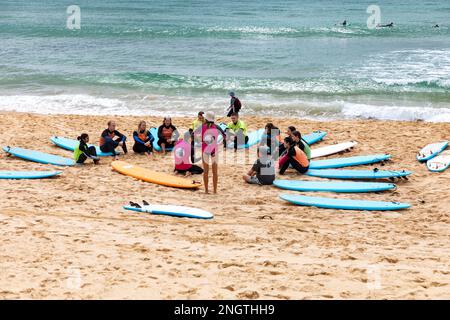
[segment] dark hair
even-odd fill
[[[296,131],[293,132],[292,135],[298,137],[300,140],[298,144],[299,147],[303,152],[305,148],[305,145],[303,141],[302,140],[302,136],[300,132],[296,130]]]
[[[81,135],[77,137],[78,142],[79,141],[84,140],[89,137],[88,134],[84,133],[81,134]]]
[[[300,132],[296,130],[294,131],[293,131],[292,135],[297,137],[301,139],[302,139],[302,136]]]
[[[233,114],[232,112],[230,116],[235,116],[239,117],[239,114],[237,112],[233,112]]]
[[[288,136],[288,138],[287,136],[284,140],[284,142],[289,144],[292,145],[294,144],[294,142],[292,138]]]
[[[198,116],[202,115],[203,117],[204,113],[205,112],[201,111],[199,113],[198,111]]]
[[[113,121],[114,123],[114,120],[109,120],[111,121],[108,121],[107,125],[110,126]]]
[[[288,129],[292,132],[296,131],[296,128],[293,126],[289,126]]]

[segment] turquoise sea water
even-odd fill
[[[371,118],[409,120],[450,121],[450,0],[427,1],[399,0],[372,1],[352,0],[343,1],[321,0],[289,1],[269,0],[265,1],[245,0],[214,1],[210,0],[120,1],[81,0],[74,3],[70,1],[0,0],[0,110],[11,110],[47,113],[110,114],[193,114],[200,110],[212,109],[222,114],[228,103],[228,90],[235,90],[243,102],[245,113],[322,119],[349,118]],[[366,22],[369,16],[365,9],[372,4],[380,5],[382,23],[395,22],[395,28],[369,29]],[[66,29],[67,6],[77,4],[81,10],[81,30]],[[349,22],[347,27],[338,26],[345,19]]]

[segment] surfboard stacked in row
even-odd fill
[[[419,151],[416,157],[419,162],[426,162],[427,167],[430,171],[435,172],[442,172],[446,170],[446,169],[450,167],[450,150],[444,150],[449,146],[449,141],[443,141],[441,142],[433,143],[426,146]]]

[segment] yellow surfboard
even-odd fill
[[[194,181],[179,177],[164,173],[154,171],[130,164],[124,161],[113,161],[111,164],[113,169],[123,174],[148,182],[171,187],[180,188],[192,189],[199,188],[202,184]]]

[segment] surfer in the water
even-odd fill
[[[163,121],[163,123],[158,129],[158,144],[161,148],[162,152],[165,153],[168,148],[173,148],[179,137],[179,134],[176,127],[172,124],[172,120],[171,117],[166,116]]]
[[[140,154],[145,153],[149,156],[151,156],[153,151],[153,146],[154,138],[150,132],[146,127],[146,123],[145,121],[141,121],[138,126],[137,130],[133,132],[133,136],[135,143],[133,147],[133,151],[136,153]]]
[[[230,105],[227,110],[228,112],[227,117],[232,117],[230,116],[234,113],[239,113],[242,107],[241,101],[237,98],[235,92],[232,91],[230,92],[229,93],[230,98],[231,96]]]
[[[291,166],[297,171],[302,174],[307,172],[309,168],[309,161],[306,155],[303,150],[300,149],[290,136],[284,139],[285,152],[281,156],[279,160],[279,174],[283,175],[289,166]]]
[[[217,141],[220,134],[221,134],[225,140],[225,134],[221,128],[214,123],[215,119],[215,113],[210,111],[205,114],[205,122],[200,129],[197,129],[197,132],[200,131],[202,144],[202,158],[204,171],[203,174],[204,185],[205,189],[205,193],[209,194],[209,167],[211,162],[213,178],[213,191],[215,195],[217,193],[218,179],[218,157],[219,145]]]
[[[380,25],[382,24],[377,25],[377,27],[382,28],[390,28],[394,27],[394,23],[392,22],[391,22],[388,24]]]
[[[115,151],[117,147],[121,146],[125,154],[127,154],[126,136],[116,130],[116,125],[115,121],[108,121],[108,128],[103,131],[100,138],[100,143],[99,143],[101,151],[107,153],[112,153],[117,160],[117,155]]]
[[[244,181],[251,184],[266,185],[272,185],[275,178],[275,168],[273,160],[270,156],[269,152],[270,148],[266,146],[258,146],[258,158],[250,170],[247,174],[243,176]]]
[[[100,160],[97,156],[96,148],[93,146],[88,146],[87,143],[89,143],[89,138],[88,134],[84,133],[77,138],[79,142],[78,146],[75,148],[74,153],[74,158],[76,162],[76,163],[80,164],[84,163],[87,159],[92,159],[94,163],[94,164],[98,164]]]
[[[240,120],[238,112],[231,115],[231,122],[227,126],[225,130],[226,135],[226,139],[224,139],[224,146],[226,149],[227,143],[232,142],[234,145],[234,149],[236,152],[238,145],[242,145],[248,143],[249,138],[247,134],[247,127],[244,121]]]

